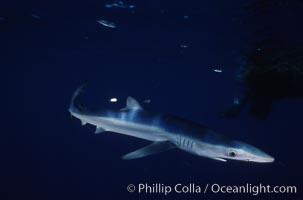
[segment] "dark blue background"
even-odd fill
[[[228,106],[237,92],[239,85],[235,78],[239,69],[245,62],[243,54],[253,42],[266,37],[284,38],[288,40],[301,41],[302,31],[302,17],[300,7],[296,6],[272,10],[267,8],[258,12],[248,6],[252,1],[227,1],[219,0],[196,1],[192,0],[172,1],[128,1],[136,6],[135,10],[119,9],[106,9],[103,5],[109,1],[0,1],[0,38],[1,94],[1,138],[0,143],[1,157],[0,172],[1,186],[0,190],[2,199],[49,199],[53,200],[66,199],[163,199],[235,199],[252,198],[252,196],[234,195],[148,195],[129,194],[126,190],[126,186],[131,183],[137,184],[142,182],[170,184],[194,182],[199,185],[216,183],[230,185],[256,184],[260,183],[273,185],[296,185],[300,193],[302,186],[302,113],[303,109],[302,100],[284,99],[274,103],[273,111],[267,120],[261,121],[253,119],[245,112],[233,120],[219,118],[217,114]],[[256,146],[276,157],[276,162],[272,164],[233,162],[224,163],[194,156],[177,150],[137,160],[121,161],[120,156],[148,144],[148,142],[112,133],[99,135],[95,135],[93,126],[81,126],[79,120],[71,119],[68,110],[71,93],[85,80],[90,81],[83,100],[88,107],[124,107],[124,97],[130,95],[142,101],[148,97],[153,101],[149,104],[142,103],[145,108],[174,114],[193,120]],[[294,195],[260,195],[259,199],[302,199],[302,193]],[[100,18],[117,23],[117,29],[107,28],[97,23]],[[120,101],[115,105],[109,105],[108,99],[112,97],[118,97]],[[190,48],[179,48],[182,43],[188,44]],[[212,72],[215,68],[223,69],[222,73]],[[36,18],[32,14],[40,16],[40,20]],[[188,15],[189,19],[184,19],[183,15]]]

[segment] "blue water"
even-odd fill
[[[233,119],[220,118],[218,114],[232,104],[241,87],[235,77],[243,63],[243,52],[249,45],[263,37],[262,32],[264,26],[268,28],[267,37],[284,38],[293,41],[302,41],[302,16],[299,7],[283,8],[273,11],[269,9],[255,15],[246,5],[255,1],[192,1],[124,1],[136,8],[106,8],[105,4],[113,1],[0,1],[1,122],[0,199],[47,199],[51,200],[70,199],[76,200],[89,199],[250,199],[302,199],[303,174],[302,153],[302,99],[283,99],[274,103],[273,110],[266,120],[258,120],[250,116],[246,109],[237,117]],[[256,146],[275,157],[276,161],[270,164],[249,163],[232,161],[225,163],[199,157],[175,150],[137,160],[125,161],[119,159],[125,154],[149,144],[149,142],[113,133],[95,135],[93,126],[82,127],[79,120],[70,117],[68,110],[71,94],[85,80],[90,81],[82,99],[86,106],[96,108],[122,108],[126,97],[130,95],[141,101],[144,108],[174,114],[206,125],[221,133],[226,134]],[[262,183],[266,185],[292,185],[297,186],[298,194],[253,195],[225,194],[172,194],[165,196],[161,194],[139,194],[127,192],[126,185],[133,183],[160,183],[169,185],[194,183],[203,186],[207,184],[238,185]],[[105,20],[115,23],[116,28],[102,26],[97,20]],[[113,97],[119,98],[117,103],[111,103],[107,100]],[[144,99],[150,99],[151,103],[144,103]],[[216,68],[223,72],[214,72]]]

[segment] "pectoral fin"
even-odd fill
[[[165,151],[175,148],[175,145],[167,141],[163,141],[165,142],[155,142],[149,145],[137,150],[127,154],[122,157],[122,159],[128,160],[131,159],[135,159],[140,158],[154,154],[156,154]]]
[[[227,162],[227,160],[220,158],[217,157],[212,159],[220,161],[224,162]]]

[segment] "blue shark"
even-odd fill
[[[132,97],[127,98],[125,107],[121,109],[113,110],[90,111],[79,104],[78,99],[83,90],[84,84],[74,92],[69,109],[71,115],[81,120],[82,125],[89,124],[96,126],[96,134],[104,132],[113,132],[147,140],[152,142],[151,144],[127,154],[121,158],[127,160],[140,158],[173,149],[180,149],[184,151],[195,155],[213,159],[219,161],[235,160],[242,161],[262,163],[269,163],[274,162],[274,158],[261,150],[249,144],[240,141],[234,140],[224,135],[218,133],[198,123],[175,116],[158,112],[147,111]]]

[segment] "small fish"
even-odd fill
[[[217,73],[222,73],[223,72],[222,69],[214,69],[213,71]]]
[[[106,27],[112,28],[116,28],[116,25],[112,22],[111,22],[104,20],[98,20],[97,22],[102,25]]]

